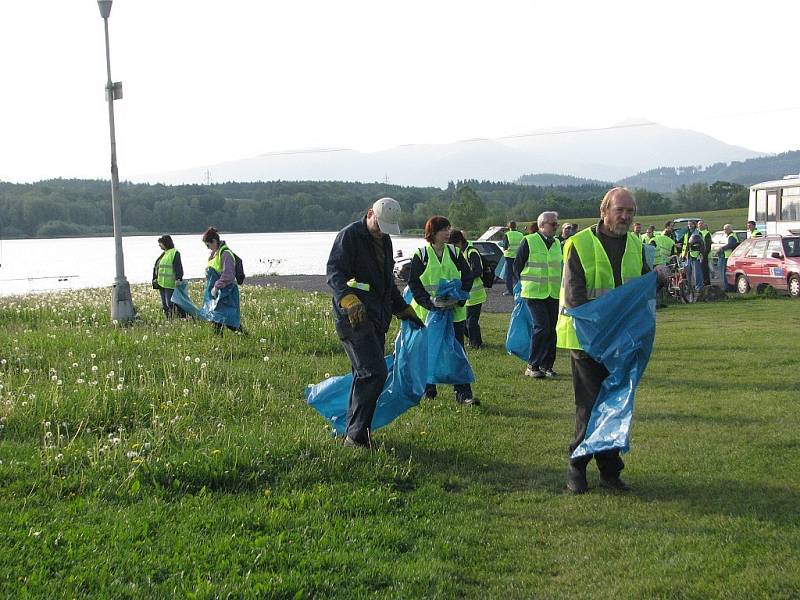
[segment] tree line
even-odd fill
[[[403,209],[401,225],[404,229],[421,229],[430,215],[445,215],[456,225],[474,236],[492,225],[504,224],[509,220],[532,221],[544,210],[557,210],[563,219],[595,216],[608,185],[592,183],[579,185],[539,186],[500,182],[466,180],[450,183],[446,189],[398,186],[375,183],[336,182],[231,182],[206,185],[175,185],[120,183],[121,228],[125,234],[196,233],[211,225],[228,232],[331,231],[360,218],[375,199],[387,195],[397,199]],[[56,179],[29,184],[0,183],[0,237],[56,237],[110,235],[112,228],[109,181]],[[636,189],[640,215],[649,215],[691,210],[709,210],[747,206],[748,190],[742,185],[720,181],[709,186],[701,183],[681,187],[673,195]]]

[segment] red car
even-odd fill
[[[793,297],[800,297],[800,236],[789,236],[769,235],[747,239],[734,249],[726,264],[726,278],[729,285],[734,285],[739,293],[744,294],[753,289],[761,291],[767,286],[786,292]]]

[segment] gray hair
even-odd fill
[[[558,220],[558,213],[554,211],[545,211],[540,214],[537,219],[537,224],[541,227],[547,221]]]
[[[731,229],[732,231],[732,225],[730,224],[726,224],[723,226],[723,230]]]

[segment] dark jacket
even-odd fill
[[[335,318],[339,321],[347,319],[346,312],[340,308],[339,303],[346,294],[355,294],[365,306],[369,318],[379,333],[385,333],[389,328],[392,314],[397,314],[408,306],[394,283],[393,267],[395,262],[390,235],[383,235],[381,240],[383,248],[383,261],[379,264],[374,241],[366,226],[366,216],[360,221],[354,222],[342,229],[336,237],[327,262],[327,282],[333,293],[333,310]],[[360,283],[369,284],[371,290],[365,291],[348,286],[347,281],[354,279]]]
[[[411,268],[408,285],[416,302],[421,306],[427,310],[434,310],[434,306],[430,295],[422,283],[420,278],[427,268],[427,262],[424,262],[416,252],[411,260]],[[451,259],[457,267],[461,276],[461,289],[468,293],[471,289],[474,276],[470,267],[466,261],[463,253],[459,253],[457,258],[449,244],[445,246],[445,251],[450,252]],[[465,306],[466,300],[460,301],[458,306]]]

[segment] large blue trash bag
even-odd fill
[[[528,361],[530,353],[530,347],[533,324],[533,319],[525,299],[521,297],[521,283],[517,282],[514,287],[514,292],[515,304],[513,308],[506,340],[506,349],[509,354],[517,357],[526,362]]]
[[[400,330],[394,344],[394,354],[385,358],[389,374],[378,399],[371,427],[372,432],[385,426],[411,407],[418,405],[425,389],[427,362],[427,339],[423,330],[406,321],[402,321]],[[318,384],[306,388],[305,393],[308,403],[331,423],[335,435],[344,435],[346,431],[349,396],[353,380],[352,373],[342,376],[332,377]]]
[[[649,360],[655,334],[655,306],[656,272],[651,272],[611,291],[597,299],[575,308],[566,309],[567,314],[573,317],[578,338],[584,350],[590,357],[604,365],[609,372],[603,383],[588,423],[585,439],[572,453],[572,458],[617,449],[624,453],[629,450],[629,439],[635,391]]]
[[[425,334],[428,340],[427,348],[428,358],[426,373],[428,378],[427,383],[432,384],[460,384],[473,383],[475,379],[474,373],[468,360],[464,349],[455,338],[455,334],[453,326],[453,312],[449,310],[428,311]],[[469,298],[469,293],[461,289],[461,279],[447,280],[441,279],[437,289],[437,297],[447,296],[461,301]],[[413,297],[409,288],[405,287],[403,294],[406,302],[410,303]]]
[[[211,297],[210,290],[219,277],[217,272],[209,268],[207,272],[207,278],[204,291],[203,306],[199,307],[193,303],[187,292],[187,284],[184,280],[175,289],[172,296],[172,301],[192,316],[236,328],[240,327],[240,304],[239,289],[235,282],[219,290],[216,298]]]

